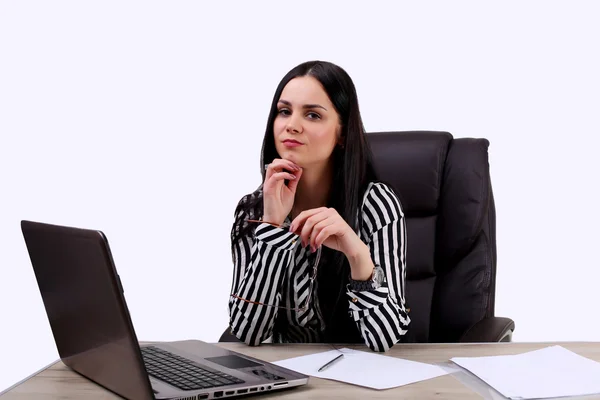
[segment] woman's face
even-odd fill
[[[274,122],[274,137],[276,149],[281,158],[289,160],[304,168],[326,164],[339,140],[340,127],[339,117],[326,93],[319,82],[314,77],[306,76],[292,79],[284,88],[277,105],[278,113]]]

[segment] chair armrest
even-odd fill
[[[223,333],[220,338],[218,342],[242,342],[236,336],[231,333],[230,327],[228,327]]]
[[[460,339],[459,342],[465,343],[474,342],[510,342],[512,338],[512,334],[515,328],[515,324],[513,320],[509,318],[499,317],[491,317],[482,319],[466,331]]]

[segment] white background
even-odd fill
[[[447,130],[457,137],[484,137],[490,140],[490,162],[497,209],[498,267],[496,313],[516,320],[515,341],[600,340],[599,303],[597,156],[600,117],[599,6],[590,1],[468,2],[346,2],[214,2],[32,1],[0,1],[0,378],[1,390],[58,358],[19,225],[21,218],[102,230],[108,235],[137,333],[141,340],[199,339],[216,342],[228,323],[227,306],[232,271],[229,236],[236,201],[259,184],[259,152],[272,95],[281,77],[298,63],[313,59],[329,60],[346,68],[356,84],[366,130]]]

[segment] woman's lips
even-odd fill
[[[302,145],[303,144],[296,141],[288,140],[286,140],[282,143],[287,147],[297,147]]]

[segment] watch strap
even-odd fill
[[[383,283],[383,270],[379,265],[375,265],[372,275],[369,279],[364,281],[354,280],[349,276],[349,282],[347,286],[348,289],[356,292],[373,290],[379,288]]]

